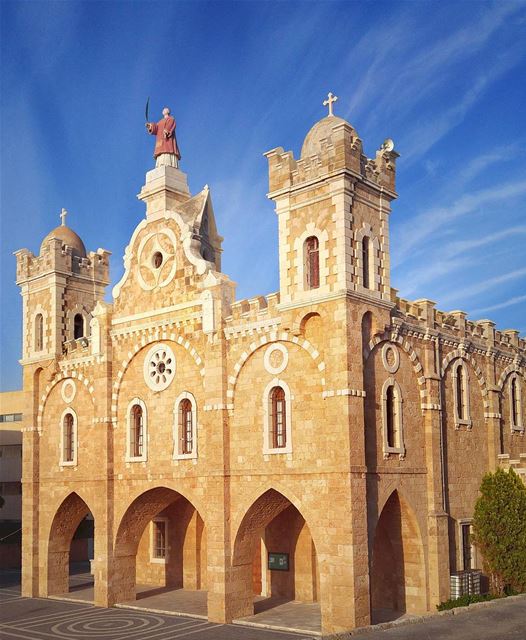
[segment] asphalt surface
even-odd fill
[[[7,573],[0,577],[0,640],[48,640],[52,638],[67,640],[174,640],[180,638],[196,640],[310,640],[309,634],[297,634],[232,625],[221,625],[195,619],[117,608],[104,609],[81,603],[38,598],[21,598],[17,575]],[[354,633],[351,640],[526,640],[526,598],[514,598],[500,601],[487,607],[458,611],[453,615],[427,617],[424,621],[386,629],[370,630],[366,633]]]

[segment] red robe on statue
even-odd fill
[[[156,158],[160,155],[165,153],[174,154],[180,161],[181,155],[177,143],[175,132],[176,124],[175,120],[171,115],[166,118],[162,118],[158,123],[148,123],[148,130],[151,135],[156,135],[156,142],[154,152],[154,158]]]

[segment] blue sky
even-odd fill
[[[101,246],[112,251],[112,285],[121,277],[123,251],[135,226],[144,215],[144,205],[135,198],[151,165],[152,139],[144,132],[144,107],[147,95],[154,115],[167,103],[177,119],[182,165],[194,193],[209,183],[220,233],[224,236],[223,268],[238,284],[238,299],[278,290],[277,223],[272,204],[267,198],[267,163],[262,153],[279,145],[298,154],[307,131],[326,112],[321,104],[329,90],[340,96],[334,112],[352,122],[370,157],[386,137],[394,138],[399,153],[396,200],[391,217],[392,285],[406,298],[431,297],[443,310],[464,309],[472,319],[491,317],[500,329],[515,328],[526,334],[526,2],[112,2],[8,2],[1,2],[1,276],[0,335],[2,391],[20,387],[21,301],[16,284],[14,251],[25,246],[36,253],[45,234],[59,223],[60,208],[69,210],[68,221],[92,251]]]

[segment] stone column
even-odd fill
[[[427,477],[428,527],[428,609],[434,610],[435,605],[449,598],[449,551],[448,516],[446,509],[443,439],[442,431],[441,380],[438,369],[440,365],[437,355],[437,336],[434,330],[428,330],[424,344],[423,354],[425,377],[425,394],[421,398],[425,436],[425,446]]]
[[[484,330],[484,335],[487,345],[487,351],[485,361],[486,366],[484,371],[487,387],[487,402],[488,406],[484,408],[484,414],[488,437],[488,467],[490,471],[495,471],[498,461],[498,456],[501,452],[502,443],[501,440],[501,393],[497,383],[495,343],[495,323],[489,320],[482,320],[478,324],[482,325]]]

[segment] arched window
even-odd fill
[[[175,459],[197,458],[197,404],[193,395],[188,392],[184,392],[176,399],[173,411],[174,415],[173,436],[174,440],[173,457]]]
[[[63,462],[73,462],[74,452],[74,422],[73,417],[71,413],[67,413],[64,417],[64,427],[63,450]]]
[[[368,236],[364,236],[362,239],[362,264],[363,286],[368,289],[372,287],[370,287],[370,240]]]
[[[66,466],[73,466],[77,464],[77,420],[75,412],[70,407],[63,412],[61,419],[61,465]]]
[[[515,374],[510,379],[509,385],[510,405],[510,415],[511,429],[522,431],[523,429],[522,414],[522,402],[520,380],[519,375]]]
[[[286,447],[286,402],[285,393],[282,387],[276,385],[272,390],[269,396],[270,408],[269,406],[271,432],[270,435],[272,448],[282,448]]]
[[[134,398],[128,405],[127,416],[127,439],[126,460],[131,462],[147,460],[147,417],[146,406],[143,401],[138,398]]]
[[[469,398],[469,381],[467,368],[463,360],[459,360],[453,370],[453,387],[454,407],[455,427],[458,428],[463,424],[471,428]]]
[[[189,399],[185,398],[179,404],[179,427],[180,449],[181,454],[188,454],[192,453],[193,447],[193,426],[192,405]]]
[[[387,426],[387,441],[388,447],[393,448],[398,447],[398,427],[397,422],[395,396],[394,385],[390,385],[387,390],[386,405],[386,410],[387,414],[386,418]]]
[[[141,405],[134,405],[132,409],[131,424],[131,432],[130,437],[132,453],[132,457],[141,457],[143,452],[143,440],[144,436],[143,425],[143,413]]]
[[[34,337],[34,348],[37,353],[43,350],[43,315],[40,313],[35,316]]]
[[[84,320],[83,316],[78,312],[74,317],[74,340],[84,337]]]
[[[384,384],[382,391],[382,417],[383,425],[384,457],[388,458],[390,453],[398,453],[402,459],[405,454],[405,447],[403,439],[402,406],[402,396],[400,386],[393,378],[389,378]]]
[[[319,288],[320,284],[319,267],[319,242],[317,236],[310,236],[305,241],[304,247],[305,259],[305,264],[306,284],[308,289],[312,289]]]

